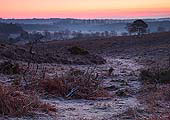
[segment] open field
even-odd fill
[[[170,32],[164,33],[156,33],[144,35],[142,37],[132,36],[127,36],[107,38],[94,38],[75,40],[40,42],[32,44],[20,45],[6,44],[0,43],[0,82],[2,86],[12,87],[17,91],[12,94],[21,93],[27,96],[34,94],[38,99],[38,103],[42,103],[36,109],[32,109],[32,105],[28,111],[31,113],[34,111],[35,115],[30,114],[22,116],[11,115],[10,112],[3,114],[3,108],[0,112],[2,119],[34,119],[69,120],[137,120],[169,120],[169,105],[170,107],[169,83],[147,83],[141,80],[141,71],[149,69],[167,69],[169,64],[170,52]],[[25,106],[30,105],[28,100]],[[45,103],[48,107],[42,107]],[[155,78],[152,75],[151,80]]]

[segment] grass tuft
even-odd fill
[[[0,85],[0,115],[17,116],[15,117],[30,115],[34,114],[35,111],[41,111],[48,110],[46,111],[53,110],[53,112],[55,108],[48,104],[41,102],[37,96],[33,95],[29,95],[22,93],[24,92],[18,91],[13,87],[9,86]]]

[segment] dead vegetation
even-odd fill
[[[26,67],[26,65],[21,73],[21,75],[15,76],[15,79],[10,83],[14,86],[19,88],[24,91],[27,90],[36,91],[40,96],[47,97],[62,97],[68,99],[95,99],[106,98],[110,97],[106,89],[105,90],[102,84],[102,82],[103,82],[99,75],[95,72],[95,68],[94,70],[90,70],[84,71],[77,69],[71,69],[66,73],[60,76],[56,75],[52,77],[49,77],[46,72],[47,72],[45,67],[43,66],[36,67],[36,70],[31,70],[33,69],[30,67]],[[40,70],[37,70],[39,68],[44,68]]]
[[[169,115],[166,115],[162,116],[164,115],[156,116],[151,116],[150,118],[146,119],[143,120],[170,120],[170,115],[168,114]]]
[[[97,73],[94,72],[94,70],[90,71],[83,71],[76,69],[69,69],[71,70],[61,76],[57,76],[57,75],[51,78],[51,77],[46,76],[46,71],[41,71],[44,73],[40,74],[32,74],[31,78],[29,77],[31,73],[29,72],[25,74],[25,77],[18,77],[14,80],[13,81],[12,85],[18,86],[20,88],[24,90],[34,90],[38,92],[41,96],[52,97],[62,97],[68,99],[96,99],[103,98],[107,97],[108,99],[109,95],[108,92],[104,88],[102,85],[102,80]]]
[[[156,66],[156,67],[151,68],[146,70],[141,71],[141,72],[140,76],[143,83],[143,87],[141,89],[141,94],[139,98],[140,101],[148,106],[146,110],[146,114],[147,112],[149,116],[146,120],[169,120],[170,118],[169,114],[170,114],[170,93],[170,70],[169,68],[161,67]]]
[[[42,95],[49,97],[63,97],[69,99],[96,99],[106,97],[110,97],[106,90],[103,89],[102,82],[100,78],[96,73],[87,71],[73,70],[62,76],[58,76],[51,78],[45,77],[45,72],[42,76],[30,74],[29,70],[25,72],[22,71],[21,74],[25,74],[18,77],[14,80],[13,85],[20,88],[24,93],[11,87],[1,85],[0,90],[0,114],[3,115],[18,116],[29,115],[37,111],[41,111],[45,112],[52,111],[56,111],[55,107],[51,107],[51,105],[42,103],[37,97],[33,95],[29,92],[26,95],[25,91],[29,90],[34,92],[34,90]],[[169,109],[167,104],[161,104],[164,103],[168,103],[164,101],[169,101],[170,97],[169,92],[170,94],[169,87],[164,87],[158,86],[158,83],[169,83],[169,70],[155,69],[151,69],[142,71],[141,76],[143,82],[150,85],[143,89],[142,99],[147,103],[150,109],[149,113],[155,114],[159,113],[163,115],[163,113],[168,114],[168,111],[157,111],[162,109],[160,108]],[[116,41],[114,46],[114,41],[110,40],[105,46],[101,46],[106,44],[101,43],[98,45],[98,49],[103,48],[105,51],[109,43],[110,47],[112,44],[112,51],[120,50],[115,46],[127,45],[126,44],[122,44]],[[72,63],[76,62],[76,64],[81,63],[79,64],[90,63],[88,62],[84,62],[84,57],[83,60],[79,57],[80,61],[76,58],[75,60],[71,60],[71,63],[64,60],[59,60],[60,62],[63,61],[63,64]],[[89,56],[85,57],[89,59],[94,63],[98,63],[97,59],[98,60],[102,59],[100,57]],[[12,67],[8,67],[11,69],[6,69],[7,72],[4,72],[4,74],[17,74],[21,72],[10,72]],[[47,60],[49,62],[50,57],[46,57],[46,53],[45,56],[41,56],[39,59],[43,62]],[[160,119],[159,115],[155,115],[155,117],[150,116],[150,120],[164,120],[164,119]],[[27,61],[29,57],[25,57],[19,56],[17,60],[23,60]],[[96,44],[94,43],[91,47],[91,51],[88,49],[90,53],[94,50]],[[112,74],[113,70],[111,67],[109,70],[108,77]],[[60,56],[56,59],[51,57],[52,61],[57,61]],[[141,40],[135,41],[141,44]],[[52,56],[58,56],[55,52]],[[125,51],[123,46],[119,48],[124,49],[121,51]],[[122,43],[126,42],[124,38]],[[17,55],[26,55],[22,53]],[[145,44],[148,42],[143,40]],[[3,64],[0,68],[4,68]],[[162,117],[162,118],[166,118],[166,115]],[[68,58],[67,53],[65,58]],[[132,114],[132,117],[134,117],[135,114]],[[57,50],[52,49],[53,52]],[[24,87],[22,86],[25,81]],[[89,42],[85,45],[89,45]],[[119,51],[114,53],[120,53]],[[54,47],[58,49],[55,45]],[[37,60],[39,58],[34,58]],[[9,58],[11,57],[9,54]],[[132,113],[134,112],[132,109]],[[164,77],[167,76],[167,78]],[[129,51],[129,47],[128,48]]]
[[[169,108],[170,104],[170,88],[169,90],[170,86],[168,85],[157,85],[156,88],[153,84],[152,86],[150,85],[146,85],[142,88],[142,90],[143,88],[142,93],[139,98],[140,102],[146,105],[147,107],[145,109],[145,114],[146,116],[141,120],[145,119],[143,120],[169,120],[170,118],[170,106]]]
[[[0,59],[4,59],[20,61],[35,63],[40,63],[38,64],[45,63],[49,63],[66,64],[76,64],[80,65],[97,64],[105,64],[106,62],[106,60],[102,57],[96,54],[97,53],[92,53],[81,47],[74,46],[72,47],[63,47],[59,49],[58,48],[55,44],[55,46],[48,45],[50,44],[37,43],[36,45],[30,47],[29,43],[24,46],[17,46],[12,44],[7,46],[8,47],[0,47]]]
[[[56,108],[49,104],[41,102],[38,97],[32,94],[30,95],[25,93],[21,91],[19,91],[15,88],[11,86],[6,86],[1,84],[0,87],[0,115],[5,116],[3,115],[11,116],[15,116],[19,117],[20,116],[32,115],[36,114],[33,112],[37,111],[41,112],[48,111],[56,111]]]
[[[48,79],[48,78],[40,82],[40,88],[49,95],[51,95],[56,97],[60,96],[60,97],[76,99],[96,99],[104,97],[109,97],[109,96],[107,92],[102,86],[102,81],[98,78],[98,74],[91,73],[78,70],[73,70],[73,69],[61,77],[56,77],[52,79]]]

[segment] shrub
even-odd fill
[[[143,82],[154,83],[170,83],[170,69],[169,68],[165,69],[155,68],[151,68],[153,69],[143,70],[142,70],[140,75],[141,79]]]
[[[100,80],[99,80],[97,75],[94,75],[88,72],[85,72],[83,73],[78,70],[74,71],[71,71],[65,75],[61,77],[57,77],[53,79],[47,79],[41,82],[40,85],[42,90],[53,96],[58,96],[67,98],[84,99],[95,99],[101,97],[108,97],[108,93],[103,88]]]
[[[147,119],[145,117],[145,120],[168,120],[170,119],[169,103],[170,99],[170,85],[168,84],[154,85],[148,84],[144,86],[143,87],[141,92],[141,96],[139,98],[140,101],[147,106],[147,108],[145,112],[150,113],[150,117]],[[144,118],[141,118],[141,120],[144,120]]]
[[[19,66],[20,65],[16,63],[12,63],[11,61],[6,61],[0,64],[0,72],[4,74],[9,74],[7,75],[12,74],[20,74],[21,70]]]
[[[71,54],[78,55],[86,55],[90,53],[82,48],[75,46],[68,49],[68,50]]]
[[[55,108],[48,104],[43,103],[40,101],[39,101],[38,97],[37,97],[33,95],[27,95],[20,91],[18,91],[14,88],[10,86],[8,86],[0,85],[0,113],[1,115],[16,116],[20,116],[29,115],[33,113],[33,111],[42,110],[40,111],[49,110],[53,110],[53,112]]]

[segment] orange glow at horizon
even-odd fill
[[[1,4],[0,9],[0,18],[135,18],[142,17],[140,18],[155,17],[170,17],[170,0],[0,0]]]

